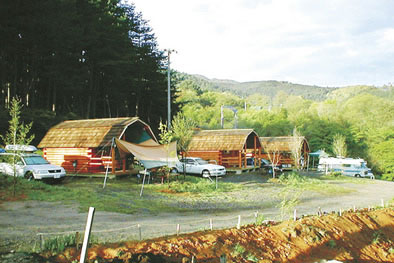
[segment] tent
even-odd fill
[[[161,145],[151,140],[146,141],[140,144],[136,144],[115,138],[114,139],[113,143],[115,143],[119,151],[120,155],[132,154],[144,165],[145,169],[143,181],[141,188],[140,196],[142,196],[145,179],[147,173],[147,169],[165,166],[174,167],[178,161],[176,146],[176,141],[166,145]],[[103,188],[105,188],[108,170],[108,168],[105,176]]]
[[[161,145],[153,142],[149,143],[141,144],[135,144],[121,140],[115,138],[115,142],[121,155],[130,153],[134,155],[144,166],[147,169],[164,166],[174,167],[178,160],[176,146],[176,142],[173,142],[167,145]]]
[[[316,166],[314,164],[316,156],[319,160],[322,157],[328,157],[329,155],[323,150],[317,150],[319,151],[309,153],[309,156],[312,157],[313,162],[312,167]],[[309,167],[309,161],[308,163],[308,169]]]

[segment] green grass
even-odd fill
[[[331,195],[341,194],[345,194],[355,191],[340,185],[332,183],[332,181],[325,177],[318,177],[314,178],[297,174],[299,173],[291,172],[293,173],[285,174],[281,175],[276,181],[283,185],[292,189],[301,189],[304,191],[312,191],[324,194]],[[347,178],[343,178],[341,177],[331,177],[337,182],[349,182]],[[354,180],[356,178],[348,178]]]
[[[49,184],[39,181],[28,181],[22,178],[17,178],[16,196],[20,198],[25,198],[29,200],[45,201],[54,202],[58,201],[64,204],[78,204],[80,211],[87,211],[90,206],[94,206],[97,210],[130,214],[142,211],[147,211],[156,214],[162,212],[184,212],[189,210],[176,206],[176,200],[182,198],[178,193],[197,198],[201,196],[213,198],[228,191],[238,190],[242,188],[239,184],[219,182],[217,191],[215,185],[206,179],[187,176],[185,183],[181,177],[178,181],[172,180],[170,184],[164,183],[145,184],[142,198],[140,196],[141,182],[134,177],[129,177],[107,181],[106,189],[103,189],[103,179],[97,178],[76,178],[70,177],[65,179],[62,183],[54,184]],[[0,175],[0,201],[8,199],[13,196],[13,177]]]
[[[168,189],[175,193],[187,193],[190,195],[208,195],[212,196],[220,194],[224,192],[227,192],[240,190],[244,187],[240,184],[220,182],[219,181],[218,186],[217,190],[215,181],[212,182],[208,179],[190,176],[187,176],[185,182],[182,178],[177,181],[173,181],[168,187],[168,184],[155,184],[147,186],[147,188],[158,191],[162,191]]]

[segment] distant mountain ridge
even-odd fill
[[[360,93],[369,93],[381,97],[389,98],[394,96],[394,89],[392,85],[380,87],[377,87],[365,85],[342,87],[322,87],[314,85],[309,85],[297,84],[286,81],[267,80],[263,81],[238,82],[233,80],[221,79],[210,79],[204,76],[195,74],[195,75],[180,73],[183,79],[189,79],[196,83],[201,89],[205,90],[221,92],[228,92],[233,93],[239,96],[246,97],[253,94],[261,94],[273,98],[281,91],[293,96],[301,96],[302,98],[314,101],[323,101],[327,99],[332,99],[336,97],[347,96],[354,96]]]
[[[268,96],[272,98],[280,91],[284,92],[290,95],[300,96],[306,99],[317,101],[322,101],[326,99],[329,93],[338,88],[334,87],[323,87],[290,83],[286,81],[279,81],[273,80],[261,81],[239,82],[233,80],[211,79],[201,75],[188,75],[187,78],[196,82],[203,89],[214,91],[219,91],[223,92],[225,91],[233,93],[239,96],[248,96],[257,93]]]

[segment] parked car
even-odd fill
[[[260,166],[263,170],[265,172],[271,175],[272,175],[272,163],[269,161],[265,159],[261,159],[261,166]],[[274,167],[276,176],[277,175],[282,174],[283,172],[282,166],[279,164]]]
[[[175,168],[176,172],[182,173],[184,170],[184,166],[187,174],[195,174],[203,176],[201,177],[218,176],[223,176],[226,174],[226,170],[224,166],[213,164],[208,163],[208,161],[206,161],[200,158],[194,157],[189,157],[181,159],[178,163],[177,163]]]
[[[20,177],[24,177],[29,180],[36,179],[43,179],[47,178],[60,179],[67,175],[63,167],[51,164],[40,155],[38,154],[22,152],[20,153],[6,152],[4,153],[0,153],[0,173],[11,176],[14,176],[14,167],[13,169],[14,157],[15,159],[15,170],[16,176]],[[6,147],[7,152],[11,147]]]

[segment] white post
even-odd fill
[[[109,164],[108,162],[106,169],[105,177],[103,186],[103,190],[105,188],[108,174]],[[110,153],[112,152],[112,149],[114,145],[114,138],[113,136],[111,144]]]
[[[238,218],[237,229],[240,229],[241,225],[241,215],[239,215]]]
[[[385,200],[381,199],[381,205],[384,209],[385,206],[384,201]]]
[[[294,209],[294,216],[293,217],[295,222],[297,219],[297,211],[298,210]]]
[[[339,216],[342,216],[342,209],[340,209],[339,212]]]
[[[139,235],[139,240],[142,240],[142,236],[141,225],[139,224],[136,226],[138,227]]]
[[[143,193],[144,184],[147,171],[147,169],[145,169],[144,172],[143,182],[141,187],[140,196],[141,197]]]
[[[258,215],[258,211],[257,211],[254,213],[255,217],[255,224],[257,224]]]
[[[85,229],[84,238],[82,249],[80,257],[80,263],[84,263],[85,261],[86,256],[87,252],[87,248],[90,236],[91,230],[94,214],[95,209],[94,207],[90,207],[89,210],[86,227]]]
[[[180,224],[177,224],[177,227],[176,231],[177,237],[179,235],[180,231]]]
[[[213,222],[211,218],[210,220],[210,229],[212,232],[213,228]]]

